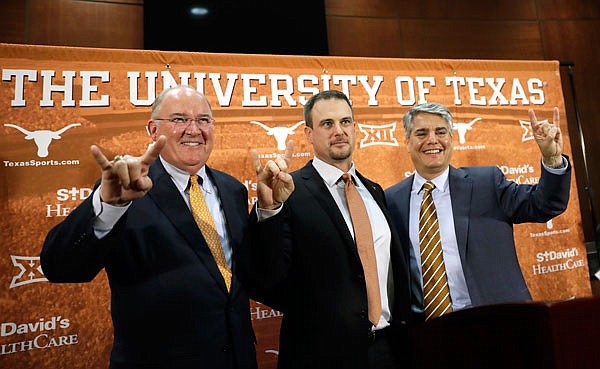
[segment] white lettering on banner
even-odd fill
[[[377,95],[384,85],[384,75],[323,74],[319,75],[302,74],[297,77],[287,74],[243,73],[212,73],[181,71],[175,76],[169,71],[143,71],[143,80],[141,71],[127,71],[129,82],[129,102],[135,106],[150,106],[157,95],[157,83],[160,75],[162,90],[180,84],[189,85],[208,95],[215,96],[220,107],[230,107],[236,88],[241,89],[241,107],[281,107],[285,104],[290,107],[294,107],[305,104],[309,97],[320,91],[336,88],[342,91],[352,100],[352,94],[367,93],[367,106],[379,106]],[[77,103],[73,95],[75,85],[81,83],[81,95],[77,105],[84,107],[110,106],[110,96],[101,93],[98,82],[108,84],[111,80],[110,71],[77,71],[67,70],[58,72],[62,77],[62,83],[54,82],[57,70],[2,69],[2,80],[14,82],[14,96],[11,102],[11,107],[25,107],[27,104],[25,84],[38,84],[38,72],[41,76],[42,84],[42,98],[39,102],[40,107],[53,107],[56,100],[61,100],[61,107],[76,107]],[[445,86],[452,88],[455,105],[464,105],[461,96],[468,96],[468,104],[475,106],[494,106],[541,105],[545,104],[544,83],[540,78],[532,78],[522,81],[518,78],[507,79],[478,76],[445,76]],[[435,93],[435,89],[438,84],[434,76],[394,76],[393,81],[393,89],[398,103],[403,106],[410,106],[426,102],[428,96]],[[140,95],[139,87],[147,92]],[[260,92],[266,88],[268,93]]]
[[[510,95],[510,101],[501,93],[507,81],[503,78],[462,77],[460,76],[445,77],[446,86],[453,87],[454,99],[454,105],[462,105],[461,92],[461,87],[466,85],[468,90],[469,100],[470,105],[478,106],[485,105],[489,106],[502,105],[542,105],[545,101],[545,96],[542,88],[544,83],[538,78],[531,78],[527,80],[527,94],[525,91],[520,80],[517,77],[512,79]],[[479,96],[480,92],[478,87],[490,87],[493,92],[489,99],[485,96]]]
[[[532,266],[533,270],[533,275],[537,275],[544,274],[553,273],[561,271],[572,270],[578,268],[584,267],[585,263],[583,259],[572,260],[570,259],[563,262],[549,265],[545,266],[538,264]]]
[[[66,201],[71,200],[80,201],[86,199],[93,192],[93,188],[77,188],[73,187],[70,189],[65,189],[67,188],[57,190],[57,201]],[[70,207],[66,207],[61,204],[46,204],[46,217],[66,217],[70,213],[71,209]]]
[[[537,262],[549,261],[567,258],[571,258],[579,255],[578,249],[574,247],[574,248],[563,251],[547,251],[541,252],[536,254],[536,258]]]
[[[47,334],[40,334],[33,339],[10,343],[0,345],[0,356],[37,349],[42,349],[79,344],[78,334],[74,334],[54,337]]]
[[[53,107],[54,103],[53,96],[60,93],[62,94],[61,107],[75,107],[76,103],[73,97],[73,88],[76,71],[62,71],[63,85],[53,84],[52,83],[57,71],[49,70],[40,70],[43,82],[42,99],[38,104],[42,107]],[[100,100],[94,100],[90,97],[92,92],[98,93],[98,86],[91,83],[93,78],[100,78],[101,83],[107,83],[110,79],[108,71],[80,71],[81,85],[81,99],[79,102],[80,106],[109,106],[109,95],[100,95]],[[26,106],[26,101],[24,95],[24,83],[26,78],[28,82],[37,82],[38,70],[2,69],[2,81],[8,81],[15,80],[15,92],[14,97],[11,101],[11,107],[22,107]]]
[[[38,256],[34,257],[11,255],[11,260],[14,266],[20,269],[19,275],[13,276],[9,289],[10,289],[28,284],[39,282],[46,282],[47,280],[44,275],[40,263],[40,257]]]
[[[507,177],[507,179],[513,181],[518,184],[527,184],[531,185],[539,183],[539,176],[527,176],[527,174],[534,174],[534,168],[531,164],[525,163],[527,164],[520,165],[516,167],[511,167],[504,165],[498,167]],[[514,175],[516,177],[510,177]]]
[[[244,183],[244,185],[248,191],[257,191],[257,184],[255,181],[246,179],[248,180],[244,180],[243,185]]]
[[[253,320],[259,320],[280,317],[284,314],[277,310],[266,307],[256,306],[257,307],[252,307],[250,308],[251,318]]]
[[[572,259],[579,256],[579,250],[575,247],[572,248],[561,251],[556,251],[552,250],[536,253],[536,260],[538,264],[533,265],[533,273],[534,275],[551,273],[583,267],[585,266],[584,259]],[[549,262],[553,262],[557,260],[565,260],[558,263],[553,263],[549,265],[543,265],[540,263]]]
[[[476,150],[483,150],[487,148],[486,145],[455,145],[457,146],[453,146],[453,149],[457,151]]]
[[[76,165],[80,164],[79,160],[64,160],[60,161],[56,160],[51,160],[41,161],[32,159],[28,161],[15,161],[3,160],[4,167],[29,167],[52,166],[57,166]]]
[[[66,207],[60,204],[50,205],[52,204],[47,204],[46,207],[46,216],[47,218],[54,217],[67,217],[71,211],[71,207]]]
[[[511,167],[504,165],[499,165],[498,167],[502,172],[504,175],[515,174],[530,174],[534,172],[534,168],[531,164],[525,163],[525,164],[517,166],[518,167]]]
[[[65,188],[57,190],[57,201],[65,201],[70,199],[73,200],[83,200],[89,196],[93,192],[92,188],[79,188],[73,187],[70,189]]]
[[[536,233],[529,233],[530,237],[547,237],[556,235],[561,234],[569,233],[572,231],[568,228],[564,229],[559,229],[548,231],[544,231]]]
[[[5,322],[0,325],[0,337],[7,337],[16,334],[23,334],[54,330],[59,329],[66,329],[70,327],[70,320],[59,316],[54,316],[48,320],[41,318],[37,321],[33,323],[23,323]]]

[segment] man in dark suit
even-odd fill
[[[51,282],[89,282],[104,268],[112,290],[111,308],[114,330],[114,339],[110,368],[160,369],[215,368],[256,369],[255,340],[250,318],[249,299],[236,274],[221,273],[204,236],[201,232],[190,209],[189,191],[191,175],[198,175],[202,180],[201,187],[216,228],[227,264],[222,266],[231,273],[247,226],[248,214],[246,188],[232,176],[206,166],[214,141],[212,110],[207,99],[195,89],[185,86],[177,86],[162,92],[154,102],[147,130],[155,142],[142,157],[118,156],[110,162],[97,146],[92,146],[91,151],[103,174],[93,193],[64,220],[48,233],[41,255],[41,264],[45,275]]]
[[[283,312],[280,340],[278,368],[306,368],[382,369],[399,367],[402,356],[403,340],[409,316],[410,289],[408,268],[397,235],[390,222],[382,188],[359,173],[355,168],[352,157],[356,138],[354,117],[350,101],[342,91],[322,91],[311,98],[304,107],[305,133],[314,150],[314,159],[290,175],[288,169],[292,156],[292,146],[289,142],[285,156],[267,162],[263,167],[256,152],[253,153],[258,185],[258,203],[251,212],[249,232],[252,242],[245,244],[251,247],[239,265],[243,270],[253,297]],[[345,173],[351,174],[367,210],[375,250],[378,282],[375,289],[380,296],[381,314],[370,319],[365,272],[354,240],[357,225],[353,223],[347,204],[342,177]]]
[[[524,280],[516,255],[513,232],[513,224],[527,222],[545,222],[562,213],[567,207],[570,192],[571,168],[567,157],[562,154],[563,145],[559,122],[559,110],[554,108],[554,123],[538,122],[533,110],[529,111],[534,136],[542,155],[542,172],[538,185],[519,184],[507,180],[497,166],[455,168],[449,165],[452,153],[452,117],[447,107],[436,103],[424,103],[409,110],[403,118],[407,148],[416,170],[414,175],[386,189],[385,195],[397,229],[401,237],[405,255],[410,261],[413,291],[417,299],[413,304],[413,310],[423,313],[423,293],[419,239],[419,209],[425,182],[431,181],[435,184],[432,194],[439,222],[442,249],[452,309],[457,310],[472,306],[506,302],[530,300],[531,296]]]

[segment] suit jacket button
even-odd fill
[[[367,316],[367,311],[363,310],[362,309],[359,315],[361,317],[359,318],[366,319],[368,315]]]
[[[226,344],[222,346],[222,350],[223,352],[227,352],[231,350],[231,347],[228,345]]]

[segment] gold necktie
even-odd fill
[[[373,325],[377,325],[380,319],[382,309],[377,269],[377,262],[373,242],[371,226],[366,208],[362,199],[354,184],[350,173],[345,173],[342,177],[345,183],[345,191],[349,210],[352,221],[354,231],[355,241],[365,276],[368,302],[368,313],[369,319]]]
[[[206,203],[202,190],[198,183],[198,176],[193,174],[190,178],[190,203],[193,216],[205,239],[220,271],[224,279],[228,291],[230,291],[232,273],[226,261],[224,253],[214,221]]]
[[[432,182],[428,181],[423,186],[425,190],[421,204],[419,223],[419,229],[420,249],[422,269],[425,312],[426,320],[437,317],[452,311],[450,298],[439,232],[439,226],[435,207],[431,193],[435,186]]]

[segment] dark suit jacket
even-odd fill
[[[149,174],[154,186],[144,197],[135,201],[109,234],[100,240],[95,237],[91,224],[93,214],[91,196],[75,209],[68,217],[49,232],[41,254],[41,263],[45,276],[52,282],[89,282],[104,268],[108,277],[112,293],[111,310],[114,328],[114,342],[111,358],[111,368],[256,368],[255,339],[250,319],[249,298],[234,273],[230,295],[209,249],[187,206],[160,161],[156,160],[150,168]],[[225,215],[234,258],[243,240],[248,218],[247,190],[240,182],[227,174],[207,167],[207,172],[217,188]]]
[[[258,223],[255,209],[251,212],[250,229],[248,233],[252,238],[252,248],[248,249],[239,265],[244,271],[240,278],[248,278],[252,297],[283,312],[280,340],[278,368],[316,369],[325,368],[363,369],[367,367],[368,334],[371,327],[367,312],[367,297],[363,271],[355,244],[341,213],[319,174],[310,163],[292,174],[296,188],[278,215]],[[380,186],[357,173],[380,206],[392,229],[391,257],[393,274],[392,329],[396,337],[403,338],[403,328],[408,319],[410,295],[409,274],[396,232],[393,228],[386,208],[383,191]],[[401,353],[402,344],[397,340],[397,354]]]
[[[570,163],[565,175],[554,175],[543,169],[538,185],[531,186],[508,181],[496,166],[478,167],[450,168],[449,183],[458,249],[469,293],[473,306],[505,302],[531,300],[531,296],[523,277],[516,255],[513,231],[513,224],[527,222],[544,222],[562,213],[567,207],[570,191],[571,169]],[[414,175],[385,190],[385,195],[397,229],[400,234],[406,258],[408,258],[410,244],[409,233],[409,216],[410,194]],[[421,291],[415,294],[421,296]]]

